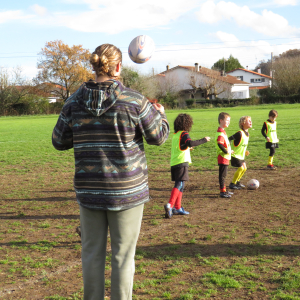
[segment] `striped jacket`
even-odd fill
[[[74,148],[75,166],[74,186],[78,203],[86,208],[106,210],[122,210],[131,208],[149,201],[148,176],[147,165],[144,148],[143,137],[149,145],[161,145],[167,140],[169,133],[169,126],[165,114],[160,114],[144,96],[137,92],[125,87],[118,81],[112,79],[102,83],[91,81],[85,83],[72,95],[68,98],[63,107],[53,132],[52,139],[53,146],[58,150],[65,150]]]

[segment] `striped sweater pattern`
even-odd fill
[[[165,114],[160,114],[144,96],[137,92],[125,87],[118,81],[112,79],[101,83],[90,81],[84,84],[72,95],[68,98],[63,107],[52,135],[53,146],[58,150],[65,150],[74,148],[75,166],[74,186],[78,203],[86,208],[106,210],[122,210],[131,208],[149,201],[148,175],[147,164],[144,148],[143,139],[150,145],[161,145],[167,140],[169,133],[169,126]]]

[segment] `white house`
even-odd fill
[[[250,87],[249,88],[250,90],[255,89],[262,89],[270,87],[272,83],[272,77],[264,74],[261,74],[261,69],[258,69],[258,72],[251,71],[247,69],[238,68],[238,69],[233,70],[226,73],[229,74],[235,77],[240,80],[250,83]]]
[[[238,79],[233,76],[225,74],[219,71],[213,70],[199,66],[196,62],[195,66],[183,66],[179,65],[173,68],[167,67],[166,71],[160,73],[156,76],[159,80],[162,87],[163,85],[167,90],[171,90],[175,92],[181,92],[181,93],[185,99],[190,98],[214,98],[213,94],[220,98],[227,98],[238,99],[249,98],[249,83]],[[197,88],[197,94],[194,93],[196,86]]]

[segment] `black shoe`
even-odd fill
[[[229,188],[231,189],[240,190],[241,188],[242,187],[235,185],[237,184],[231,183],[230,182]]]
[[[239,180],[236,184],[236,186],[243,188],[245,188],[245,185],[241,184]]]
[[[231,198],[231,195],[229,193],[225,192],[220,192],[220,197],[223,198]]]

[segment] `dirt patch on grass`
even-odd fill
[[[299,169],[279,169],[275,171],[263,169],[248,169],[242,181],[244,183],[253,178],[260,180],[260,188],[254,191],[246,190],[235,191],[231,199],[220,198],[218,191],[218,170],[200,171],[190,168],[190,180],[186,185],[182,202],[185,209],[191,213],[187,216],[174,216],[170,219],[165,219],[163,207],[168,201],[173,184],[170,180],[169,171],[157,169],[150,172],[149,179],[151,202],[146,204],[141,233],[137,248],[134,299],[270,299],[284,294],[299,298],[300,276],[300,236],[299,232],[300,212]],[[81,243],[75,229],[79,224],[79,211],[72,185],[72,173],[52,174],[45,169],[43,173],[31,173],[12,176],[0,175],[1,184],[0,237],[0,298],[7,299],[82,299],[82,279],[80,257]],[[226,182],[229,184],[235,170],[230,167]],[[107,276],[110,272],[110,251],[108,247]],[[294,285],[289,284],[289,278],[295,278]],[[109,279],[107,285],[107,296],[109,296]]]

